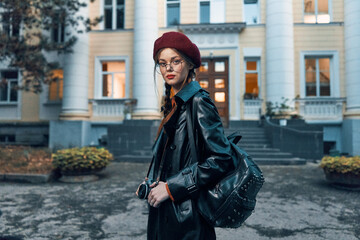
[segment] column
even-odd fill
[[[293,21],[292,0],[267,0],[266,5],[266,101],[270,101],[274,103],[283,103],[283,98],[288,99],[287,104],[292,107],[294,106],[295,89],[294,76],[294,48],[293,25]]]
[[[66,28],[66,31],[71,31],[77,37],[77,41],[73,48],[73,52],[66,55],[64,59],[64,71],[63,90],[62,111],[60,115],[60,120],[83,120],[89,118],[88,103],[88,79],[89,45],[89,37],[84,28],[83,27],[84,33],[77,34],[77,30],[71,28]],[[86,19],[88,16],[88,6],[80,8],[78,14]],[[82,0],[83,1],[89,5],[88,1]]]
[[[346,77],[345,75],[346,83],[346,115],[360,117],[360,96],[359,92],[360,88],[360,17],[360,0],[344,0],[344,28],[345,50],[345,65]]]
[[[346,109],[345,118],[342,125],[342,130],[343,152],[346,152],[352,155],[360,155],[360,96],[359,92],[360,88],[360,20],[360,0],[344,0],[344,24],[345,58],[345,64],[346,96]]]
[[[137,103],[132,116],[135,119],[154,119],[160,117],[157,96],[155,92],[154,75],[153,46],[154,42],[158,36],[157,9],[158,7],[157,0],[135,0],[134,41],[133,68],[133,98],[137,99]]]

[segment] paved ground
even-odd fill
[[[146,171],[148,164],[140,163],[113,163],[104,172],[100,180],[94,182],[73,184],[69,183],[27,184],[0,182],[0,209],[2,213],[0,220],[0,239],[33,239],[37,240],[50,239],[110,239],[129,240],[146,239],[147,208],[145,203],[137,199],[134,194],[136,188]],[[309,164],[299,166],[262,166],[266,180],[263,188],[259,194],[258,202],[255,214],[249,218],[244,226],[233,230],[217,229],[218,239],[230,240],[241,239],[246,240],[285,239],[298,240],[308,239],[345,240],[360,239],[360,192],[354,192],[336,189],[326,183],[321,169],[315,164]]]

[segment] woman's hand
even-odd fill
[[[151,206],[156,208],[159,207],[160,203],[168,199],[169,197],[169,195],[166,189],[166,183],[161,181],[160,181],[156,187],[156,183],[154,183],[151,185],[150,186],[151,190],[148,197],[148,202],[150,205]]]

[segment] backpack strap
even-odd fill
[[[197,155],[195,142],[194,131],[192,117],[191,110],[192,101],[188,101],[186,109],[186,122],[187,126],[188,136],[191,152],[192,157],[193,161],[197,162],[198,161],[198,157]]]

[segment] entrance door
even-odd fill
[[[212,59],[202,59],[202,63],[201,67],[197,71],[197,76],[196,78],[202,88],[209,92],[211,97],[214,101],[224,126],[227,127],[228,125],[229,114],[228,105],[229,107],[228,100],[228,58],[214,58]]]

